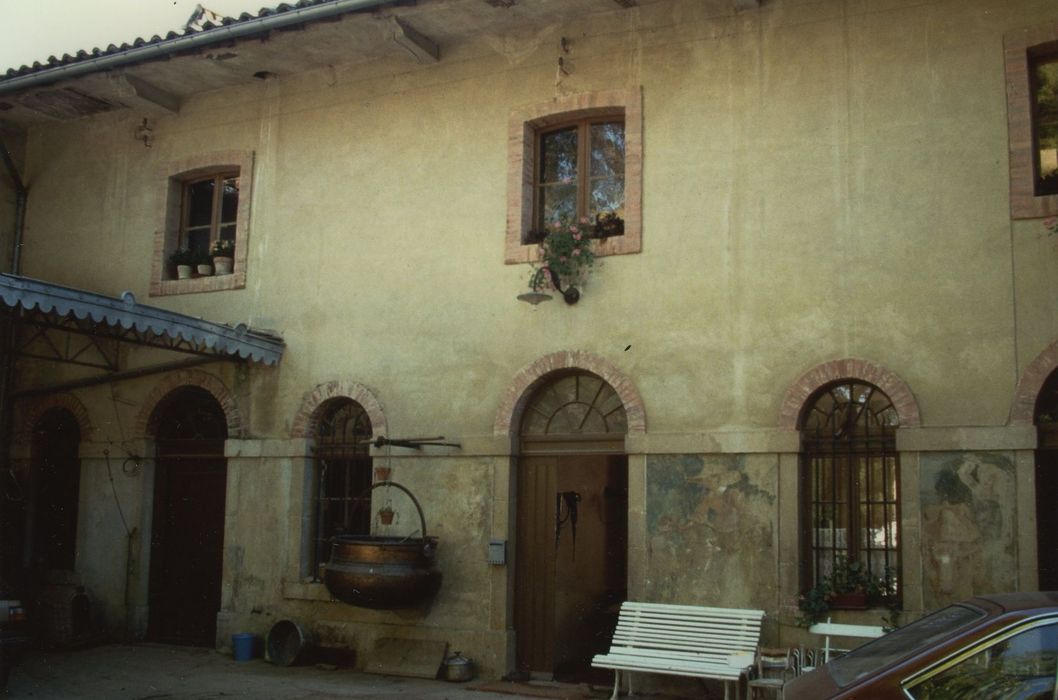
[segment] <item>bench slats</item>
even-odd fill
[[[731,656],[741,653],[756,653],[765,611],[649,603],[629,601],[622,604],[609,653],[593,657],[592,666],[613,669],[619,673],[623,671],[649,672],[732,681],[737,681],[744,669],[731,664]]]

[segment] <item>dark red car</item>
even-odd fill
[[[1003,699],[1032,700],[1058,700],[1058,592],[1028,592],[980,596],[942,609],[868,643],[827,664],[788,683],[783,691],[786,700],[812,700],[828,698],[895,698],[921,700]]]

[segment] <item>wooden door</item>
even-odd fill
[[[542,676],[577,681],[589,678],[591,656],[607,650],[618,607],[626,596],[627,558],[627,458],[622,455],[578,455],[574,456],[531,456],[520,459],[518,477],[515,620],[518,670]]]

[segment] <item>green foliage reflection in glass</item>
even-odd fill
[[[1036,135],[1036,164],[1038,176],[1037,185],[1037,195],[1058,194],[1058,56],[1051,55],[1036,62],[1034,68],[1034,124]]]
[[[594,220],[604,216],[624,218],[624,188],[625,134],[623,121],[585,121],[545,133],[540,136],[535,225],[538,230],[549,227],[555,222],[576,221],[585,217]]]

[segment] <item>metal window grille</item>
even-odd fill
[[[369,418],[361,405],[351,400],[339,400],[329,406],[317,429],[315,454],[316,482],[316,504],[315,565],[312,570],[318,574],[329,555],[329,544],[332,537],[344,534],[369,534],[371,518],[370,497],[369,489],[372,483],[372,460],[369,453],[372,430]]]
[[[898,416],[889,399],[881,390],[867,383],[844,381],[824,388],[812,398],[802,418],[802,482],[804,505],[804,548],[808,556],[805,585],[812,586],[829,572],[838,556],[861,561],[872,576],[890,579],[898,592],[900,576],[899,533],[900,510],[899,487],[899,459],[895,447],[895,431],[898,425]]]

